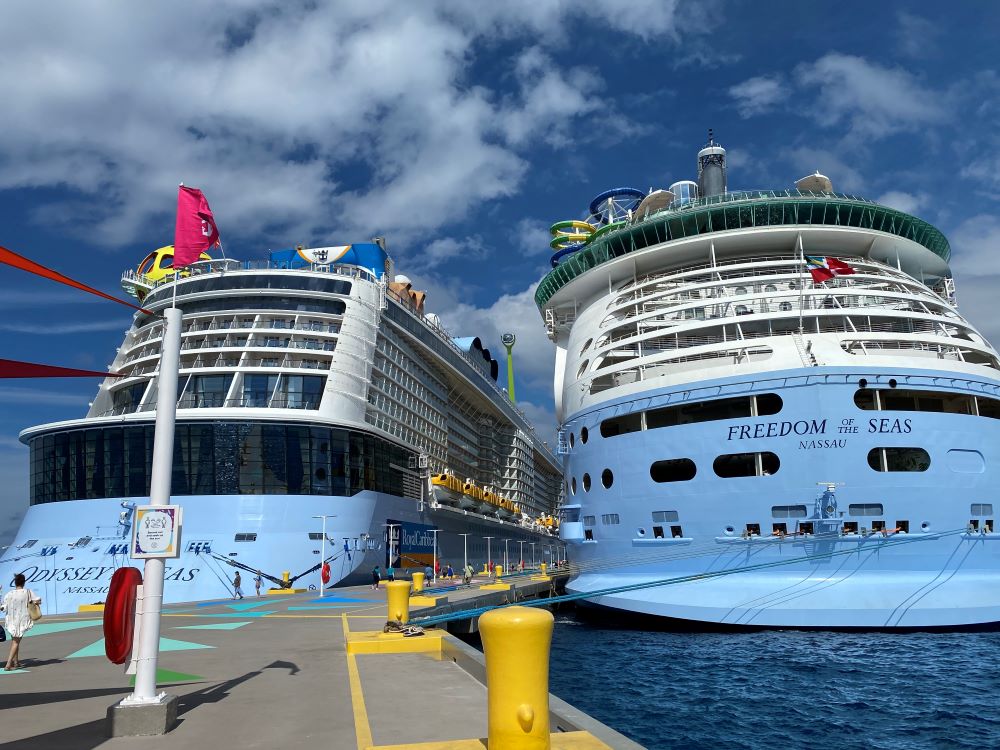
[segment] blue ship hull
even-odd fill
[[[570,582],[569,591],[592,593],[595,605],[687,622],[727,626],[829,628],[931,628],[980,626],[1000,622],[1000,534],[993,533],[993,502],[1000,463],[1000,419],[977,415],[920,411],[865,411],[853,401],[863,377],[871,388],[921,389],[994,398],[1000,393],[998,380],[937,369],[857,369],[817,367],[644,391],[640,397],[607,402],[569,417],[564,430],[577,435],[587,426],[588,442],[577,439],[567,462],[567,478],[579,485],[567,503],[579,505],[580,522],[564,523],[561,531],[581,572]],[[779,394],[783,408],[769,416],[714,420],[601,437],[600,423],[610,418],[666,405],[762,393]],[[720,454],[767,452],[777,456],[781,465],[769,475],[722,478],[712,468]],[[922,448],[930,457],[922,471],[879,471],[869,465],[869,453],[876,448]],[[653,462],[689,458],[698,470],[688,481],[654,482],[650,474]],[[787,517],[779,508],[806,507],[802,517]],[[598,479],[606,468],[613,473],[613,485],[606,489]],[[587,492],[580,478],[586,473],[595,478]],[[878,516],[853,513],[862,508],[882,510]],[[787,534],[772,533],[774,523],[785,523]],[[886,533],[871,533],[876,521],[885,524]],[[657,511],[677,520],[656,523]]]
[[[469,562],[480,568],[485,557],[483,536],[493,535],[493,559],[502,560],[503,540],[554,544],[557,540],[531,533],[507,523],[460,512],[428,508],[422,511],[416,501],[374,492],[362,492],[350,497],[255,495],[182,496],[171,501],[184,507],[180,557],[166,561],[164,603],[232,598],[232,580],[236,570],[214,554],[279,578],[285,570],[294,577],[321,563],[320,521],[311,517],[328,513],[326,555],[331,567],[331,586],[370,583],[372,568],[387,565],[386,523],[395,523],[393,548],[397,569],[420,569],[433,560],[433,528],[437,528],[438,562],[460,571],[465,552],[459,532],[469,532]],[[28,587],[42,597],[45,614],[76,612],[84,604],[103,603],[115,568],[132,565],[142,568],[142,562],[128,558],[129,527],[117,524],[122,500],[142,505],[146,498],[124,498],[45,503],[30,507],[15,540],[0,562],[0,581],[9,587],[15,573],[25,573]],[[319,589],[319,570],[304,575],[293,584],[300,588]],[[241,570],[243,594],[254,595],[253,573]],[[262,593],[276,585],[265,578]]]

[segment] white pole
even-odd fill
[[[468,567],[468,556],[467,545],[468,537],[471,533],[462,533],[459,535],[463,536],[464,547],[463,566],[463,577]]]
[[[432,529],[431,531],[433,535],[432,564],[432,582],[436,583],[437,579],[437,534],[441,529]]]
[[[519,544],[519,561],[522,565],[524,560],[523,551],[523,545],[525,544],[524,540],[519,540],[518,544]]]
[[[799,274],[799,324],[798,331],[801,337],[804,331],[803,320],[804,290],[804,278],[805,264],[803,244],[801,234],[798,234],[798,243],[800,255]]]
[[[484,566],[488,572],[489,571],[489,567],[491,560],[491,541],[493,537],[488,536],[483,538],[487,541],[488,547],[486,565]]]
[[[533,568],[537,567],[535,553],[535,544],[534,542],[530,543],[530,544],[532,551],[532,568]]]
[[[326,563],[325,547],[327,538],[326,522],[328,518],[335,518],[336,514],[325,514],[312,516],[315,519],[322,519],[321,561],[320,572],[320,595],[323,596],[325,592],[325,587],[322,574],[323,567]]]
[[[504,571],[509,573],[508,549],[509,539],[504,539]]]
[[[182,311],[175,306],[164,311],[162,352],[159,365],[158,386],[151,479],[150,505],[169,505],[170,496],[180,350]],[[139,651],[134,692],[125,701],[135,703],[157,703],[165,694],[156,694],[156,673],[160,635],[160,619],[163,591],[165,564],[163,558],[145,560],[143,583],[143,612],[141,621]]]

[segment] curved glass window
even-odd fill
[[[648,410],[615,417],[602,421],[600,428],[603,437],[610,437],[642,430],[642,416],[645,415],[646,429],[652,429],[711,421],[773,415],[781,411],[783,404],[781,397],[773,392],[755,395],[688,403]]]
[[[763,452],[759,453],[746,453],[726,454],[717,457],[713,463],[713,468],[718,477],[725,478],[760,476],[765,476],[777,473],[780,467],[780,461],[777,455],[771,452]]]
[[[650,474],[653,481],[660,483],[683,481],[688,481],[696,477],[697,469],[695,464],[691,459],[685,458],[662,460],[653,463],[650,468]]]
[[[176,289],[179,295],[213,291],[252,289],[274,289],[322,292],[349,295],[351,290],[351,282],[341,279],[287,274],[227,274],[198,278],[188,281],[182,280]],[[155,301],[158,297],[173,294],[172,287],[152,291],[148,296],[146,302]],[[161,262],[161,267],[166,267],[172,262],[172,258],[164,258]]]
[[[967,394],[914,389],[871,389],[865,388],[857,390],[854,396],[855,405],[862,410],[911,411],[975,415],[979,413],[985,416],[1000,416],[1000,400]]]
[[[350,430],[303,425],[245,421],[218,421],[214,422],[178,422],[175,429],[174,454],[171,494],[179,496],[257,494],[320,495],[353,495],[366,489],[404,497],[402,475],[391,466],[408,466],[414,453],[373,435]],[[30,440],[31,482],[31,504],[91,498],[145,497],[149,496],[154,424],[143,424],[72,430],[39,435]]]
[[[930,457],[925,449],[917,447],[887,447],[885,448],[873,448],[868,455],[868,464],[873,470],[881,472],[924,472],[930,467]]]
[[[243,310],[279,310],[291,312],[306,312],[342,315],[346,309],[346,303],[342,300],[333,300],[327,301],[304,298],[262,296],[258,298],[236,297],[215,299],[184,303],[182,308],[185,315],[219,312],[233,312]],[[155,315],[149,315],[136,327],[140,329],[159,320]]]

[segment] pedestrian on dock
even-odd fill
[[[387,566],[386,573],[387,581],[395,581],[394,574],[394,568],[391,563]]]
[[[447,564],[446,574],[449,580],[453,579],[454,577],[454,571],[451,565],[452,564]]]
[[[261,596],[261,588],[263,581],[260,571],[258,571],[256,577],[253,579],[254,581],[256,592],[256,596],[259,597]]]
[[[463,573],[463,581],[466,585],[470,584],[473,576],[473,568],[468,562],[465,566]]]
[[[15,589],[7,592],[3,597],[0,607],[6,614],[5,619],[5,625],[11,639],[11,644],[5,670],[10,671],[20,668],[19,655],[20,642],[26,631],[32,628],[34,623],[29,611],[29,602],[37,605],[41,604],[41,599],[29,589],[25,589],[25,576],[21,573],[17,573],[14,578]]]
[[[426,582],[434,582],[434,569],[429,565],[426,566],[424,571],[425,577]]]
[[[372,574],[372,589],[378,589],[381,578],[380,570],[380,566],[376,565],[373,569]]]
[[[233,599],[240,599],[244,598],[241,588],[241,577],[239,572],[237,571],[234,577],[233,582],[234,594]]]

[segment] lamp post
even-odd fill
[[[532,551],[532,567],[534,568],[538,566],[536,566],[535,551],[535,542],[531,542],[530,544]]]
[[[326,561],[326,557],[325,553],[327,536],[326,529],[326,524],[327,518],[335,518],[336,514],[322,514],[311,516],[315,519],[322,519],[321,561],[320,570],[320,597],[324,596],[325,586],[323,579],[323,566]]]
[[[519,540],[518,543],[520,545],[519,550],[519,560],[523,568],[524,555],[523,557],[523,546],[526,542],[523,540]]]
[[[437,535],[440,530],[441,529],[435,528],[430,530],[433,535],[432,564],[432,582],[436,584],[437,568]]]
[[[489,536],[485,536],[484,538],[487,542],[488,546],[486,568],[488,572],[489,567],[491,560],[491,540],[495,537]]]
[[[464,553],[463,558],[463,568],[462,573],[464,578],[466,569],[468,568],[468,552],[467,547],[468,537],[471,533],[467,532],[459,534],[464,537],[463,538]]]
[[[389,567],[394,567],[394,555],[393,553],[394,549],[393,542],[394,542],[392,530],[393,527],[401,527],[401,524],[395,523],[386,523],[382,525],[387,527],[387,537],[389,557],[388,564]]]
[[[510,570],[509,566],[508,553],[508,549],[509,539],[504,539],[504,571],[507,572]]]

